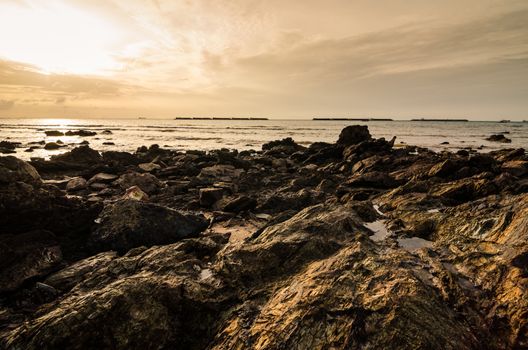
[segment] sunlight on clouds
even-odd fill
[[[29,1],[25,4],[7,3],[0,3],[0,32],[4,33],[0,45],[0,55],[7,59],[29,63],[41,68],[43,72],[54,73],[100,74],[120,68],[119,64],[113,57],[112,49],[123,34],[116,26],[97,15],[81,9],[71,7],[62,2],[48,1]]]

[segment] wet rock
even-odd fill
[[[44,149],[49,150],[55,150],[60,148],[62,147],[64,147],[59,144],[55,142],[49,142],[45,144]]]
[[[0,293],[11,292],[21,287],[23,283],[29,279],[46,275],[61,266],[62,262],[62,254],[56,237],[49,231],[38,230],[16,235],[0,235]]]
[[[74,131],[70,130],[65,133],[66,136],[73,136],[88,137],[97,135],[97,133],[92,131],[84,130],[80,129],[82,130],[78,130]]]
[[[87,182],[84,178],[80,177],[75,177],[71,179],[70,179],[66,186],[66,190],[69,192],[77,191],[83,189],[84,189],[88,186]]]
[[[224,190],[221,188],[202,188],[199,192],[199,199],[200,205],[206,207],[210,207],[219,200],[223,197]]]
[[[45,135],[48,136],[56,137],[60,136],[64,136],[65,134],[63,132],[56,130],[47,130],[46,132],[45,130]]]
[[[154,204],[131,200],[122,200],[105,207],[98,220],[99,223],[91,235],[90,244],[96,251],[113,250],[123,253],[132,248],[144,245],[148,246],[172,243],[187,237],[194,237],[207,228],[208,222],[204,217],[190,214],[182,214],[178,211]]]
[[[340,134],[338,139],[337,144],[347,146],[357,144],[372,139],[367,126],[354,125],[352,126],[348,126],[343,129]]]
[[[4,141],[0,141],[0,148],[7,150],[14,150],[21,145],[19,142]]]
[[[505,143],[509,143],[513,142],[503,134],[494,134],[492,135],[491,135],[487,138],[486,139],[487,141]]]
[[[115,182],[120,187],[125,190],[129,188],[137,185],[140,189],[148,194],[154,193],[164,186],[162,182],[153,175],[149,173],[144,173],[130,172],[120,176]]]

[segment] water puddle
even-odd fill
[[[364,224],[365,227],[374,232],[374,234],[368,237],[373,241],[378,242],[382,241],[388,237],[391,233],[387,228],[385,224],[385,220],[378,220],[376,221]]]
[[[428,248],[432,247],[433,242],[428,240],[423,239],[418,237],[412,237],[410,238],[398,238],[397,241],[399,246],[405,250],[412,252],[424,248]]]

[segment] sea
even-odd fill
[[[112,150],[133,152],[142,145],[149,146],[155,143],[162,147],[181,151],[190,150],[210,150],[222,148],[245,150],[259,150],[264,142],[291,137],[298,143],[307,146],[316,141],[335,142],[343,128],[349,125],[367,125],[373,137],[390,139],[396,135],[396,147],[412,145],[428,148],[437,151],[447,150],[474,149],[483,152],[504,148],[528,148],[528,122],[480,122],[476,121],[462,122],[403,121],[293,120],[180,120],[158,119],[0,119],[0,141],[4,140],[22,143],[22,147],[16,149],[16,157],[28,160],[33,157],[48,158],[53,155],[68,151],[87,140],[91,147],[100,151]],[[55,130],[63,132],[81,129],[93,131],[98,134],[90,137],[68,136],[46,136],[44,131]],[[32,142],[59,142],[65,146],[56,150],[46,150],[42,147],[27,151],[28,146],[36,146]],[[497,143],[484,140],[490,135],[501,133],[513,141],[510,143]],[[111,133],[102,133],[108,129]]]

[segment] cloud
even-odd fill
[[[0,100],[0,110],[8,110],[14,107],[15,101],[13,100]]]

